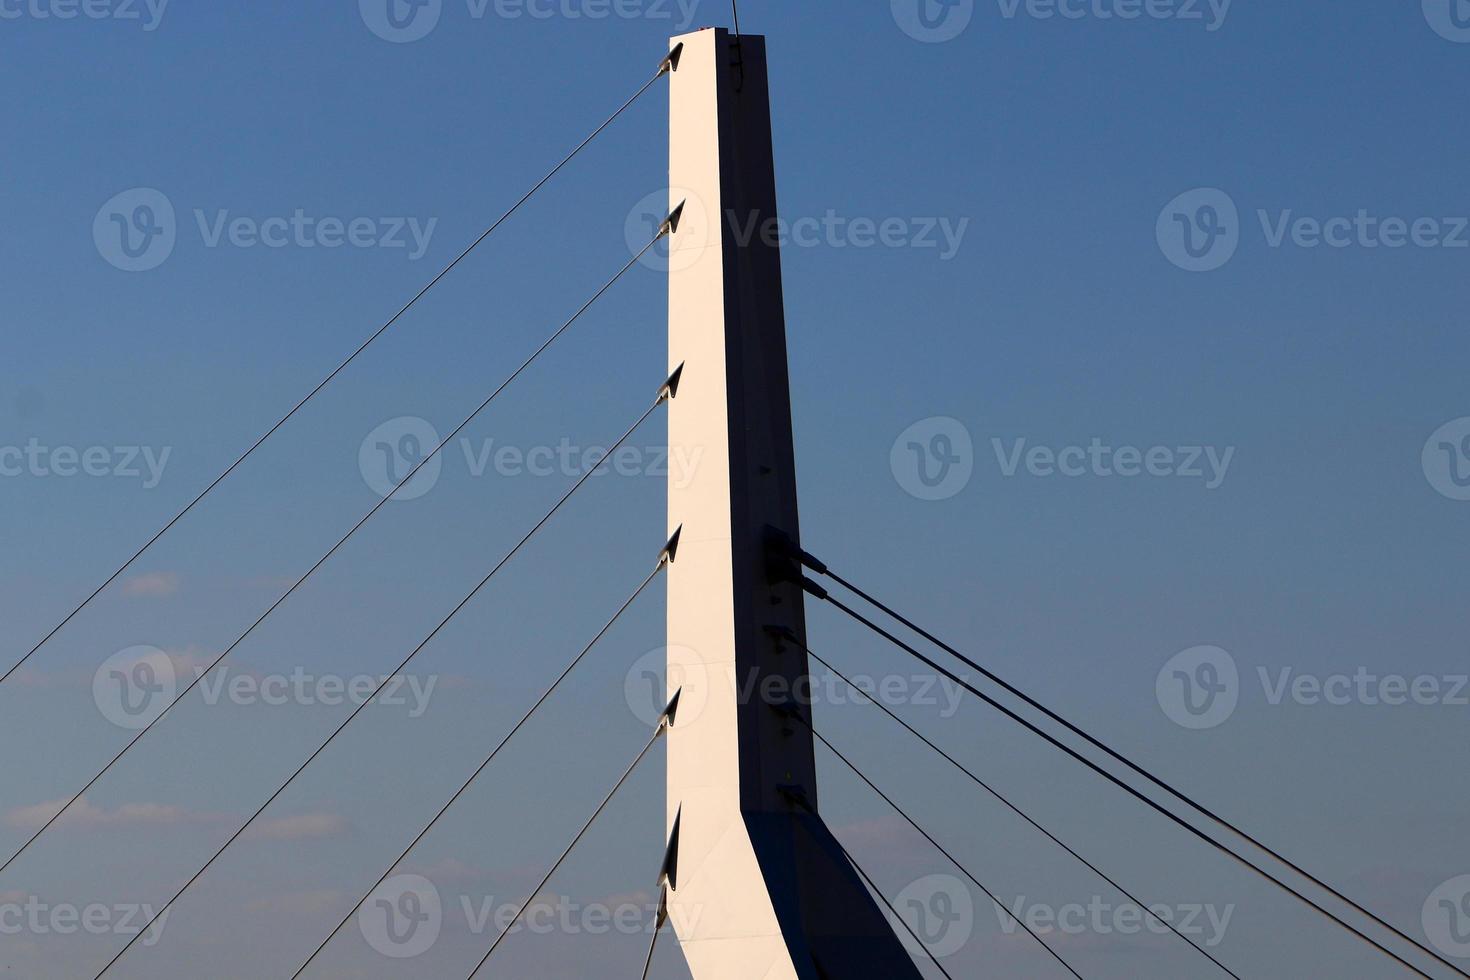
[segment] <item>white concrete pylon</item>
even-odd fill
[[[669,528],[682,527],[678,559],[668,570],[669,689],[682,691],[679,715],[668,736],[668,825],[672,846],[664,866],[669,914],[695,980],[849,980],[922,976],[819,817],[812,734],[781,710],[811,711],[771,693],[796,690],[807,671],[802,590],[796,582],[771,580],[766,543],[771,528],[799,540],[779,246],[772,233],[777,215],[764,38],[711,29],[673,39],[684,48],[671,80],[670,210],[682,205],[678,227],[670,236],[670,365],[683,365],[680,396],[670,404],[670,456],[699,462],[669,482]]]

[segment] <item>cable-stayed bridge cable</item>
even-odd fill
[[[986,886],[928,832],[900,805],[874,783],[861,769],[831,743],[828,739],[797,712],[791,712],[788,716],[801,723],[838,759],[878,795],[952,864],[964,874],[991,900],[993,904],[1019,925],[1050,955],[1078,980],[1083,980],[1081,975],[1027,923],[1018,917]]]
[[[100,979],[141,938],[153,921],[157,921],[269,807],[335,740],[352,722],[428,645],[479,593],[506,565],[555,515],[561,508],[596,472],[596,467],[587,470],[557,502],[490,571],[439,623],[389,675],[385,676],[371,696],[363,700],[331,734],[177,892],[151,918],[148,925],[134,935],[128,942],[95,977]],[[668,397],[661,391],[657,401],[610,447],[609,454],[622,446]]]
[[[541,696],[495,747],[490,754],[393,861],[372,886],[355,904],[292,976],[292,980],[300,977],[321,954],[363,905],[431,831],[498,756],[505,747],[547,701],[594,647],[663,570],[671,560],[666,553],[660,559],[657,567],[622,605]]]
[[[936,955],[921,938],[907,920],[903,918],[891,901],[872,878],[841,843],[838,844],[844,856],[872,893],[880,900],[890,913],[904,928],[927,957],[947,980],[955,980],[943,966]]]
[[[146,735],[156,726],[221,663],[324,565],[405,486],[461,432],[468,426],[626,273],[648,250],[669,232],[672,218],[660,230],[657,236],[626,264],[509,376],[469,415],[429,453],[425,456],[344,535],[278,598],[238,637],[182,690],[163,710],[129,740],[117,754],[7,859],[0,867],[1,874],[39,838]]]
[[[1431,976],[1389,948],[1229,846],[1209,835],[1103,767],[974,686],[836,598],[814,581],[805,578],[802,583],[810,594],[831,604],[847,615],[961,686],[981,700],[1193,835],[1231,858],[1311,908],[1360,940],[1419,976],[1432,980]]]
[[[466,979],[473,980],[510,933],[512,928],[540,892],[553,877],[650,751],[672,722],[669,712],[673,703],[660,720],[656,731],[581,829],[536,886],[518,906],[515,916],[507,923],[489,949],[478,962]]]
[[[262,435],[242,454],[50,630],[23,657],[0,676],[1,685],[23,667],[38,651],[130,568],[165,535],[323,390],[499,228],[653,86],[656,81],[677,68],[677,49],[660,66],[657,74],[644,85],[528,191],[484,232],[402,307]]]
[[[1042,825],[933,741],[924,735],[888,707],[866,693],[846,675],[828,661],[803,645],[806,654],[860,694],[980,787],[1141,909],[1145,915],[1161,924],[1196,949],[1224,972],[1236,980],[1242,979],[1196,941],[1178,930],[1173,923],[1154,912],[1151,907]]]
[[[1470,979],[1470,974],[1421,942],[1357,902],[1338,889],[1208,807],[1202,804],[1017,688],[836,572],[818,558],[789,542],[785,542],[788,556],[818,574],[830,579],[934,645],[939,647],[1009,693],[1197,812],[1249,843],[1262,852],[1374,923],[1461,976]]]
[[[648,980],[653,960],[658,944],[659,937],[667,916],[667,887],[661,888],[659,906],[655,916],[653,932],[642,973],[642,980]]]

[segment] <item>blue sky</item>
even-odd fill
[[[742,2],[742,26],[769,37],[782,213],[796,225],[783,257],[806,545],[1077,721],[1220,809],[1417,937],[1462,874],[1470,788],[1461,754],[1470,714],[1451,692],[1470,664],[1462,609],[1470,469],[1463,108],[1470,16],[1462,0],[1393,3],[934,3],[925,29],[916,3]],[[73,19],[64,0],[0,0],[4,121],[0,409],[0,658],[7,666],[647,78],[676,32],[730,21],[723,2],[442,2],[431,30],[405,41],[372,3],[93,3]],[[106,659],[141,644],[166,650],[182,670],[219,653],[377,499],[369,482],[378,427],[415,417],[444,435],[630,256],[626,230],[666,183],[667,100],[661,83],[0,691],[0,852],[20,846],[39,806],[75,792],[131,735],[98,712],[92,677]],[[597,477],[416,662],[430,704],[373,708],[173,911],[161,942],[129,953],[116,977],[287,976],[652,567],[665,531],[660,413],[637,434],[631,474]],[[229,659],[234,678],[379,675],[395,666],[576,478],[476,463],[503,449],[604,447],[644,411],[665,374],[665,279],[641,264],[450,448],[431,491],[388,508]],[[62,823],[0,877],[0,903],[118,907],[164,901],[342,718],[346,705],[208,702],[197,690]],[[662,593],[652,589],[407,864],[442,892],[446,925],[415,975],[466,973],[491,939],[471,932],[462,906],[516,901],[647,738],[624,693],[630,669],[662,644]],[[1233,911],[1218,953],[1243,976],[1391,976],[1389,966],[965,698],[957,714],[923,703],[896,707],[1149,902]],[[1057,910],[1109,892],[863,706],[824,704],[817,724],[920,815],[1009,906]],[[655,753],[551,888],[570,906],[647,904],[663,846],[661,758]],[[824,765],[824,810],[892,896],[948,867],[838,765]],[[484,975],[570,977],[638,969],[647,936],[560,929],[510,940]],[[1051,936],[1086,976],[1202,976],[1207,964],[1177,942],[1088,927]],[[101,968],[120,939],[29,930],[0,936],[0,961],[20,976],[73,976]],[[1005,928],[979,893],[972,935],[946,962],[956,973],[1047,976],[1056,964]],[[916,673],[895,653],[814,606],[811,645],[845,669],[878,677]],[[1340,675],[1433,680],[1429,704],[1312,703],[1311,685]],[[1233,709],[1206,728],[1173,698],[1203,664],[1234,666]],[[313,968],[320,977],[401,976],[353,923]],[[169,229],[173,247],[131,272],[111,215]],[[1131,447],[1168,475],[1116,476]],[[654,975],[687,976],[669,942]]]

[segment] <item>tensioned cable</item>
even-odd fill
[[[835,843],[846,859],[865,883],[868,889],[883,903],[894,918],[898,920],[919,947],[940,972],[949,980],[954,980],[934,954],[897,910],[893,904],[842,843],[834,838]],[[800,807],[820,821],[820,816],[804,795],[786,794],[792,805]],[[794,718],[797,712],[782,712]],[[815,734],[815,730],[808,724],[807,728]]]
[[[665,887],[660,890],[660,900],[658,909],[655,916],[654,929],[642,974],[642,980],[648,980],[653,960],[657,947],[661,931],[666,920],[666,907],[667,892]]]
[[[1429,975],[1393,951],[1222,842],[1214,838],[1088,758],[928,657],[831,595],[816,582],[803,578],[804,587],[814,596],[830,603],[850,617],[901,648],[925,664],[961,686],[984,702],[1197,837],[1261,876],[1388,957],[1427,980],[1433,980]]]
[[[125,572],[170,530],[186,516],[280,429],[296,415],[369,347],[391,328],[431,290],[511,217],[652,87],[657,80],[678,67],[678,48],[661,64],[658,73],[651,79],[540,180],[478,238],[416,294],[396,313],[256,441],[187,505],[35,644],[21,659],[0,677],[1,685],[20,669],[52,638]]]
[[[864,697],[984,790],[1037,830],[1144,911],[1145,915],[1157,921],[1196,949],[1224,972],[1236,980],[1242,979],[1206,949],[1178,930],[1172,923],[1158,915],[1146,904],[1078,852],[1040,824],[976,774],[886,706],[865,692],[843,673],[822,657],[803,645],[806,654]]]
[[[1239,837],[1376,924],[1458,974],[1470,979],[1470,974],[1318,877],[1212,810],[1043,705],[846,579],[831,570],[818,559],[805,552],[799,552],[800,560],[819,574],[826,576],[981,674],[994,683],[1183,803]]]
[[[839,750],[798,712],[791,712],[787,715],[800,723],[831,752],[891,807],[952,864],[964,874],[1000,909],[1027,932],[1035,941],[1073,976],[1080,980],[1085,979],[1028,924],[1017,916],[986,886],[897,803],[868,777],[843,753]]]
[[[498,756],[505,747],[547,701],[593,648],[671,561],[666,553],[660,559],[657,567],[632,594],[535,703],[521,718],[481,764],[388,867],[299,968],[292,975],[292,980],[300,977],[350,921],[352,917],[431,831]]]
[[[842,844],[838,841],[838,846],[847,860],[862,879],[870,891],[881,901],[891,914],[904,928],[934,965],[947,980],[954,980],[950,973],[946,970],[937,957],[922,940],[914,929],[903,917],[877,884]]]
[[[671,723],[667,711],[654,734],[588,820],[537,885],[519,906],[515,915],[506,925],[489,949],[468,976],[467,980],[473,980],[508,935],[515,924],[563,864],[666,730]]]
[[[632,267],[653,245],[678,225],[673,219],[665,223],[655,238],[611,279],[507,378],[486,399],[428,454],[315,563],[266,609],[260,617],[201,672],[154,718],[142,729],[54,815],[0,866],[1,874],[43,834],[208,675],[283,604],[405,486],[461,432],[469,425]]]
[[[286,790],[333,742],[351,723],[384,689],[390,681],[404,670],[459,612],[463,610],[496,575],[555,515],[561,508],[597,471],[595,467],[587,470],[557,502],[450,612],[378,686],[372,695],[362,701],[332,733],[225,843],[150,919],[148,925],[135,934],[95,977],[100,979],[140,939],[149,926],[167,911],[184,893]],[[668,397],[662,390],[658,399],[610,448],[609,455],[622,446]]]

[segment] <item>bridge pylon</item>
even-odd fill
[[[670,406],[670,457],[698,462],[691,467],[670,467],[669,527],[682,529],[678,559],[668,568],[669,691],[682,690],[678,721],[668,734],[668,912],[695,980],[857,980],[922,977],[819,814],[812,732],[790,714],[810,720],[802,588],[771,566],[771,533],[799,540],[799,530],[765,38],[709,29],[674,38],[678,62],[671,79],[670,208],[678,223],[669,240],[669,355],[671,368],[683,364],[680,395]]]

